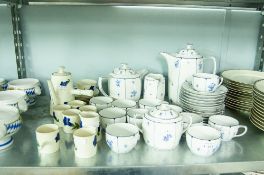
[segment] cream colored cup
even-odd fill
[[[67,110],[66,110],[62,112],[63,116],[63,131],[66,133],[72,133],[75,131],[73,130],[79,129],[80,125],[80,115],[79,117],[80,111],[77,109],[69,109]]]
[[[97,141],[96,132],[91,130],[87,128],[81,128],[75,131],[74,131],[73,135],[75,148],[75,156],[81,158],[89,158],[95,155],[97,151]]]
[[[50,154],[58,151],[59,149],[59,140],[60,142],[59,127],[55,124],[46,124],[39,126],[36,130],[36,136],[38,147],[38,149],[39,153],[44,154]]]
[[[83,112],[86,111],[86,112],[90,111],[97,112],[97,107],[92,105],[86,105],[79,108],[79,110]]]
[[[97,135],[97,141],[100,141],[102,137],[101,129],[100,127],[100,123],[99,114],[95,112],[91,111],[87,111],[89,112],[81,112],[80,115],[81,122],[80,123],[80,128],[90,128],[94,129]]]
[[[72,109],[79,109],[81,107],[86,105],[86,102],[79,100],[75,100],[68,102],[68,105],[70,105]]]
[[[69,105],[57,105],[53,107],[53,111],[52,115],[54,120],[54,124],[58,125],[59,127],[63,127],[63,116],[62,112],[71,108]]]

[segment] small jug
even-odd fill
[[[165,92],[165,79],[163,75],[161,74],[155,74],[151,73],[147,75],[144,80],[144,99],[153,99],[164,100]]]

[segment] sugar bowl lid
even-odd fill
[[[116,67],[110,75],[115,78],[124,78],[122,79],[131,78],[136,78],[140,77],[140,74],[135,71],[128,66],[127,64],[123,63],[122,62],[121,67],[117,68]]]
[[[52,73],[52,75],[57,76],[68,76],[72,74],[70,72],[66,72],[65,69],[65,67],[64,66],[60,66],[57,72]]]
[[[162,119],[166,120],[175,119],[180,116],[179,115],[179,114],[173,111],[168,104],[161,104],[161,105],[156,108],[158,109],[153,109],[149,111],[149,115],[154,118]]]
[[[181,50],[176,56],[178,57],[190,59],[201,58],[203,57],[194,49],[192,44],[187,44],[186,49]]]

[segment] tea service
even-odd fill
[[[214,92],[223,82],[223,77],[220,77],[214,74],[204,73],[196,73],[198,74],[194,74],[192,80],[192,85],[193,89],[194,89],[201,92]]]

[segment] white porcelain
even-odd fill
[[[139,102],[139,107],[142,108],[147,109],[151,109],[156,108],[163,103],[167,103],[164,101],[159,100],[155,99],[157,100],[149,99],[140,99]]]
[[[28,97],[25,92],[18,90],[8,90],[6,91],[1,91],[0,94],[0,104],[3,105],[8,105],[16,107],[18,110],[19,108],[20,113],[22,112],[26,112],[28,110],[28,106],[27,101],[28,101]]]
[[[209,59],[213,61],[213,74],[217,73],[216,72],[216,59],[213,57],[204,58],[204,57],[194,50],[192,45],[188,44],[186,49],[182,50],[178,53],[169,54],[167,53],[161,53],[162,56],[166,59],[168,66],[168,93],[170,101],[174,103],[179,104],[179,96],[182,83],[183,83],[190,77],[194,74],[203,72],[203,63],[205,59]]]
[[[141,93],[141,79],[147,72],[146,70],[142,70],[139,72],[137,72],[129,68],[127,64],[121,64],[121,68],[115,68],[112,73],[108,74],[110,75],[106,77],[99,77],[98,83],[100,91],[104,96],[108,96],[108,95],[103,89],[102,83],[104,79],[108,80],[108,86],[109,96],[114,98],[115,99],[120,99],[118,98],[134,100],[136,101],[140,99]]]
[[[71,101],[67,103],[66,104],[70,105],[72,109],[79,109],[81,107],[86,105],[86,102],[79,100],[74,100],[72,101]]]
[[[163,101],[165,96],[165,79],[163,75],[161,74],[157,74],[151,73],[147,75],[146,75],[144,79],[144,93],[143,98],[146,99],[157,99]]]
[[[34,105],[36,101],[35,97],[41,94],[41,88],[39,80],[31,78],[25,78],[23,79],[19,79],[8,82],[8,89],[13,90],[21,90],[25,92],[29,98],[28,102],[27,102],[29,106]]]
[[[89,103],[97,108],[98,112],[99,111],[101,110],[112,106],[113,99],[110,97],[100,96],[95,97],[91,98]]]
[[[62,112],[66,110],[71,109],[71,106],[67,105],[57,105],[53,107],[53,110],[52,115],[54,120],[54,124],[58,125],[59,127],[63,127],[64,123],[63,125],[63,116]]]
[[[185,131],[183,127],[183,122],[182,117],[172,110],[171,110],[169,106],[165,104],[163,104],[156,109],[154,109],[150,110],[148,114],[144,116],[142,126],[142,131],[145,142],[150,146],[155,148],[158,149],[166,150],[173,149],[179,144],[180,139],[182,135]],[[190,123],[188,127],[186,129],[192,124]]]
[[[114,101],[113,100],[112,106],[115,107],[116,107],[126,110],[127,113],[129,109],[135,108],[137,107],[137,103],[133,100],[123,99],[118,99]]]
[[[80,113],[80,120],[81,120],[80,124],[80,128],[93,128],[95,130],[97,137],[97,141],[100,141],[102,136],[100,125],[100,120],[99,116],[100,117],[98,113],[97,112],[89,111],[85,111]]]
[[[75,131],[74,131],[73,135],[75,150],[74,148],[75,154],[75,156],[81,158],[89,158],[95,156],[97,151],[97,141],[96,132],[93,131],[88,129],[89,128],[81,128]]]
[[[22,125],[22,121],[17,108],[11,106],[5,105],[0,105],[0,151],[7,149],[9,147],[13,144],[13,140],[12,135],[14,135],[20,129]]]
[[[92,90],[93,92],[93,96],[97,96],[99,94],[99,90],[97,86],[97,82],[96,80],[88,79],[81,79],[83,80],[79,80],[77,83],[77,88],[83,90]]]
[[[184,112],[180,113],[180,115],[181,117],[182,115],[184,128],[188,127],[188,126],[190,122],[190,116],[192,120],[192,125],[190,126],[195,125],[203,125],[203,117],[201,115],[193,113],[187,112]]]
[[[198,74],[194,74],[192,78],[192,86],[195,90],[203,92],[214,92],[223,82],[223,77],[220,77],[214,74],[204,73],[196,73]]]
[[[148,110],[146,109],[139,108],[139,109],[137,108],[135,109],[129,109],[127,113],[127,122],[138,126],[141,130],[142,128],[142,124],[144,116],[148,113]]]
[[[79,109],[80,111],[85,112],[91,111],[96,112],[97,112],[97,110],[96,106],[90,105],[83,105],[85,106],[81,106]]]
[[[194,125],[189,128],[186,133],[186,138],[187,144],[192,153],[193,153],[200,156],[210,156],[216,152],[219,148],[221,144],[221,132],[216,129],[209,126],[204,126]]]
[[[2,78],[0,78],[0,91],[4,91],[7,90],[8,86],[8,84],[6,80]]]
[[[222,115],[214,115],[210,117],[209,116],[208,124],[213,127],[221,131],[221,139],[224,141],[229,141],[236,137],[240,137],[246,134],[247,130],[247,126],[241,125],[239,125],[239,121],[234,118],[228,116]],[[238,130],[241,129],[244,131],[242,133],[238,134]]]
[[[58,151],[59,150],[60,136],[59,131],[59,127],[55,124],[46,124],[39,126],[36,130],[36,136],[38,147],[38,149],[39,153],[44,154],[50,154]]]
[[[62,112],[63,118],[63,131],[66,133],[73,133],[74,131],[75,130],[79,128],[80,126],[80,111],[77,109],[69,109],[67,110],[66,110]]]
[[[125,123],[126,121],[126,111],[123,109],[115,107],[109,107],[111,108],[107,108],[100,111],[99,113],[101,120],[102,128],[106,129],[107,125],[117,123]]]
[[[111,150],[117,153],[127,153],[129,152],[136,146],[137,142],[140,138],[140,136],[139,131],[137,127],[131,124],[127,123],[117,123],[109,125],[108,125],[106,129],[106,142],[108,146],[109,146]]]
[[[169,105],[170,109],[177,113],[180,113],[184,110],[182,108],[176,105]]]

